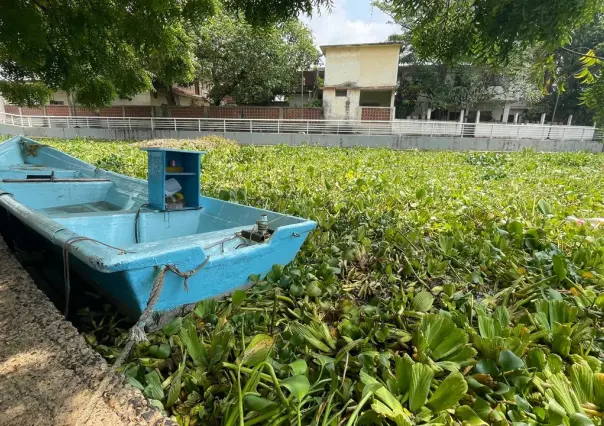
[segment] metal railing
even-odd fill
[[[0,123],[27,128],[72,128],[185,131],[221,133],[238,132],[257,133],[312,134],[340,134],[384,136],[389,135],[451,136],[466,138],[476,137],[481,138],[553,140],[602,140],[603,132],[593,127],[526,124],[482,123],[463,123],[447,121],[407,120],[381,121],[325,120],[264,119],[204,118],[129,117],[67,116],[31,116],[0,113]]]

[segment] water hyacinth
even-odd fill
[[[511,153],[398,152],[382,149],[349,149],[306,147],[239,147],[218,138],[186,144],[192,150],[209,143],[210,152],[203,160],[202,186],[204,194],[316,220],[318,225],[291,266],[275,266],[266,277],[251,277],[255,285],[219,301],[201,301],[193,312],[170,323],[136,347],[123,370],[132,385],[182,425],[419,425],[602,425],[604,390],[602,311],[604,307],[604,228],[566,218],[604,218],[604,156],[582,153],[543,154],[530,151]],[[92,163],[118,172],[145,178],[146,160],[135,144],[51,140],[46,143]],[[117,326],[88,334],[88,341],[111,361],[128,331]]]

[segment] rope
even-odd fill
[[[128,339],[124,348],[114,363],[90,400],[83,417],[82,425],[86,424],[91,414],[98,402],[99,396],[103,394],[117,370],[118,370],[129,355],[134,345],[147,339],[144,329],[147,322],[151,317],[155,305],[159,299],[163,288],[166,273],[169,271],[185,279],[184,284],[185,288],[188,292],[188,279],[202,269],[208,262],[211,256],[207,256],[205,260],[198,266],[190,271],[182,272],[179,268],[172,264],[168,264],[161,268],[153,283],[148,302],[145,309],[134,326],[130,329]]]

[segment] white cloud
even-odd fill
[[[336,0],[331,13],[324,11],[319,15],[316,11],[312,18],[304,17],[302,19],[312,30],[317,45],[361,43],[380,42],[386,41],[387,37],[397,31],[397,27],[388,23],[388,17],[378,9],[374,7],[369,15],[364,20],[352,18],[349,11],[356,6],[352,2],[345,0]]]

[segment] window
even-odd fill
[[[347,91],[346,89],[342,89],[340,90],[336,89],[335,92],[335,96],[338,97],[347,97]]]
[[[50,105],[64,105],[64,101],[62,101],[50,100]]]

